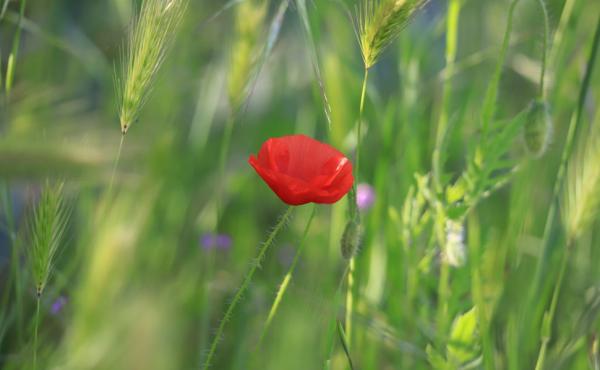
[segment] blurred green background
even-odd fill
[[[200,369],[219,321],[262,242],[285,208],[246,162],[266,138],[304,132],[353,156],[363,67],[352,18],[355,1],[291,1],[279,23],[280,0],[267,1],[265,15],[255,27],[253,62],[247,75],[249,94],[233,114],[227,85],[234,74],[236,53],[240,52],[239,2],[190,0],[185,16],[139,117],[126,134],[112,189],[108,189],[121,137],[114,77],[127,44],[127,32],[140,4],[127,0],[74,0],[28,1],[19,23],[20,1],[0,1],[7,8],[0,21],[0,58],[3,81],[18,25],[22,29],[11,92],[0,95],[0,368],[29,370],[34,346],[35,287],[28,264],[28,220],[45,181],[62,181],[70,218],[41,305],[37,368],[45,369]],[[542,236],[569,121],[576,108],[600,10],[597,0],[566,0],[573,7],[558,44],[550,43],[547,75],[548,97],[554,130],[547,152],[540,158],[529,157],[519,136],[507,155],[521,163],[511,181],[478,205],[464,221],[466,262],[451,267],[447,322],[469,326],[458,319],[481,301],[489,322],[462,335],[436,332],[440,254],[430,224],[418,232],[408,226],[406,199],[417,175],[430,172],[444,81],[451,78],[453,89],[447,107],[452,128],[448,138],[446,175],[455,180],[466,167],[468,150],[479,138],[482,101],[499,57],[510,1],[500,0],[461,0],[456,63],[452,76],[445,67],[447,0],[430,0],[369,72],[359,179],[375,188],[376,204],[362,212],[364,239],[356,259],[354,329],[350,352],[356,369],[404,369],[459,368],[534,369],[540,345],[540,323],[557,278],[563,238],[553,238],[539,297],[531,301],[531,286],[541,255]],[[349,365],[335,327],[344,316],[343,282],[346,265],[339,243],[346,220],[346,199],[334,205],[319,205],[292,282],[261,346],[257,341],[278,288],[299,245],[312,205],[298,206],[288,227],[279,235],[226,328],[212,365],[216,369],[347,369]],[[600,247],[594,225],[574,247],[563,283],[544,369],[599,369],[598,345],[600,294]],[[537,98],[544,20],[537,0],[520,0],[516,8],[510,45],[502,71],[496,114],[499,121],[513,117]],[[597,123],[600,76],[597,62],[582,113],[582,125]],[[219,178],[219,157],[228,121],[235,122],[222,182]],[[547,0],[550,28],[553,37],[565,8],[565,0]],[[206,245],[214,234],[228,235],[231,240],[220,247]],[[491,348],[493,365],[482,360],[482,347]],[[331,122],[327,118],[321,84],[331,110]],[[457,344],[448,339],[454,335],[466,342]]]

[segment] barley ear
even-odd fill
[[[119,116],[122,133],[125,134],[129,128],[136,120],[142,107],[147,100],[155,79],[156,75],[164,60],[168,49],[171,44],[177,28],[183,17],[187,4],[187,0],[144,0],[139,13],[134,20],[129,35],[128,42],[123,53],[121,72],[114,78],[117,85],[117,95],[119,107]]]
[[[584,142],[579,151],[572,158],[568,166],[567,179],[563,194],[562,205],[562,217],[568,240],[574,240],[581,236],[589,228],[596,218],[600,204],[600,166],[598,166],[600,159],[600,130],[598,127],[600,124],[600,116],[599,116],[589,135],[581,138]]]
[[[264,32],[264,21],[266,16],[268,1],[264,0],[249,0],[243,2],[237,6],[235,16],[235,39],[232,46],[230,58],[230,67],[228,81],[228,95],[229,101],[232,111],[236,111],[243,102],[248,93],[248,86],[254,69],[260,56],[259,40]]]
[[[374,65],[385,48],[397,38],[400,33],[418,11],[426,4],[428,0],[361,0],[358,6],[356,20],[357,35],[364,63],[366,70]]]
[[[53,185],[46,183],[41,191],[40,198],[30,217],[28,222],[30,239],[31,246],[28,250],[29,263],[32,270],[37,296],[41,296],[52,272],[53,268],[53,264],[64,234],[69,216],[67,209],[65,207],[63,197],[63,183]]]

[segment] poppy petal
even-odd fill
[[[248,158],[249,163],[278,197],[287,204],[298,205],[311,202],[328,204],[337,202],[349,191],[353,184],[352,167],[351,163],[343,154],[332,147],[304,135],[293,135],[276,138],[269,138],[261,147],[257,156],[252,155]]]

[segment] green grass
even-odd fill
[[[300,1],[276,0],[212,1],[130,0],[29,2],[0,0],[0,369],[328,369],[332,370],[429,369],[600,369],[600,236],[597,232],[600,183],[597,167],[600,82],[600,2],[585,0],[388,0]],[[377,198],[370,210],[357,210],[354,190],[336,204],[288,208],[273,194],[246,162],[268,137],[303,133],[335,146],[353,160],[356,179],[373,187]],[[232,245],[206,246],[210,234],[228,234]]]

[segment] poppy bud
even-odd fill
[[[546,151],[552,139],[553,131],[553,125],[548,102],[541,100],[535,100],[529,105],[526,121],[524,127],[524,140],[527,151],[534,157],[541,157]]]
[[[353,257],[356,253],[358,249],[360,244],[361,234],[362,234],[360,224],[354,220],[350,220],[347,224],[341,238],[341,249],[342,255],[345,259],[349,259]]]

